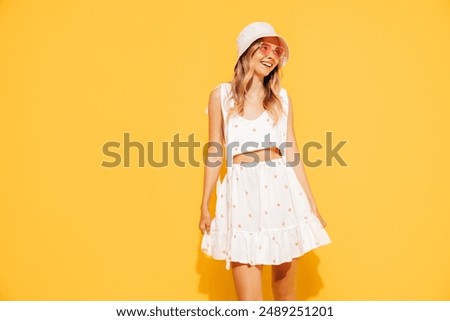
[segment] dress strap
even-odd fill
[[[289,108],[289,101],[286,89],[282,88],[280,91],[279,95],[280,95],[282,102],[282,107],[284,112],[287,118],[288,114]]]
[[[224,118],[225,120],[229,112],[228,111],[229,107],[230,107],[231,97],[230,92],[231,94],[231,87],[229,83],[221,83],[212,89],[214,90],[219,87],[220,87],[220,93],[221,107]],[[208,114],[208,106],[206,106],[205,110],[205,114]]]

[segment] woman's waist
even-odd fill
[[[233,164],[243,164],[265,162],[271,160],[278,159],[282,157],[280,150],[276,147],[269,147],[271,148],[257,149],[253,150],[242,153],[237,154],[233,156]]]

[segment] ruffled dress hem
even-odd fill
[[[203,237],[201,247],[202,252],[217,260],[226,260],[226,269],[229,270],[231,262],[254,265],[277,265],[291,261],[319,247],[330,244],[331,240],[318,220],[315,216],[307,216],[304,221],[297,226],[275,230],[265,230],[258,232],[238,231],[234,230],[229,246],[230,250],[227,252],[227,243],[228,233],[214,230],[214,226],[211,226],[210,234],[205,234]]]

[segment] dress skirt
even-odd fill
[[[222,181],[218,180],[216,190],[217,198],[215,216],[211,223],[210,234],[205,233],[202,239],[201,248],[203,252],[215,259],[226,261],[226,270],[230,269],[230,262],[246,263],[252,265],[278,265],[282,263],[289,262],[315,248],[331,243],[330,238],[318,219],[313,213],[303,189],[295,174],[294,168],[287,165],[284,157],[273,160],[244,164],[233,164],[227,168],[227,173]]]

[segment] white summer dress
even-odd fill
[[[283,87],[279,94],[282,100],[283,113],[275,127],[272,119],[266,111],[254,120],[249,120],[238,115],[232,116],[226,124],[228,110],[233,104],[230,83],[220,83],[222,112],[224,123],[224,131],[227,155],[227,172],[222,182],[218,179],[216,189],[217,198],[214,218],[211,222],[210,234],[204,233],[201,245],[202,251],[215,259],[226,261],[226,270],[230,269],[230,262],[246,263],[252,265],[278,265],[292,260],[315,248],[331,243],[330,238],[318,219],[313,213],[303,189],[297,178],[293,167],[286,163],[285,156],[269,161],[254,162],[249,164],[233,164],[231,160],[233,155],[263,148],[264,140],[270,137],[269,141],[283,151],[282,143],[286,141],[288,102],[287,92]]]

